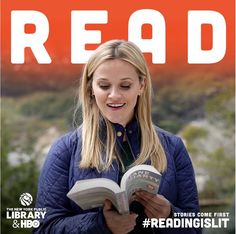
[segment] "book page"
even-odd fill
[[[122,179],[121,184],[121,189],[127,190],[126,191],[126,193],[129,201],[130,203],[131,199],[132,194],[139,190],[144,190],[148,192],[153,194],[157,194],[159,187],[161,176],[161,175],[154,167],[147,165],[139,165],[132,168],[128,171],[125,174]]]
[[[105,199],[109,199],[118,210],[118,206],[116,198],[116,194],[121,192],[120,188],[114,181],[104,178],[94,178],[96,179],[81,180],[76,182],[74,186],[72,188],[67,195],[72,200],[83,209],[88,209],[103,206]]]
[[[74,195],[69,195],[67,196],[71,199],[78,205],[83,209],[89,209],[103,206],[106,199],[109,199],[117,209],[119,209],[118,206],[116,198],[116,194],[110,190],[106,188],[98,187],[96,188],[91,188],[84,191],[82,191],[72,194]]]

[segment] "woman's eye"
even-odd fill
[[[100,88],[105,90],[109,89],[110,86],[108,85],[99,85]]]
[[[128,85],[121,85],[121,88],[124,89],[128,89],[132,86]]]

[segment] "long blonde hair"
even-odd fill
[[[100,121],[102,115],[92,95],[92,83],[93,75],[98,66],[104,62],[111,59],[119,59],[130,63],[136,68],[140,81],[144,81],[145,85],[144,90],[137,100],[135,115],[140,125],[141,139],[141,145],[140,154],[136,160],[132,165],[143,164],[146,160],[151,160],[151,164],[162,173],[166,168],[167,162],[165,153],[159,139],[151,119],[151,92],[152,90],[151,79],[149,71],[143,55],[139,48],[132,42],[121,40],[111,40],[99,46],[95,51],[85,66],[83,71],[79,93],[79,100],[78,104],[82,107],[83,120],[82,129],[82,146],[80,167],[83,168],[94,167],[99,171],[108,169],[111,165],[114,158],[117,158],[116,147],[115,145],[116,141],[115,133],[111,124],[104,116],[104,118],[106,129],[106,141],[102,140],[100,136],[102,131]],[[105,155],[103,159],[101,155]]]

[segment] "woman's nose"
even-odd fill
[[[116,88],[115,88],[111,89],[111,90],[108,97],[113,99],[117,99],[121,97],[121,95],[118,89]]]

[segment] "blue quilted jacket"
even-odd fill
[[[98,172],[95,168],[82,169],[78,167],[81,155],[81,127],[76,130],[65,135],[58,139],[51,148],[48,154],[39,179],[38,191],[36,205],[37,207],[46,208],[46,215],[44,219],[40,221],[40,227],[34,230],[34,233],[54,233],[58,234],[67,233],[73,234],[82,233],[87,233],[102,234],[111,233],[107,227],[102,212],[102,208],[98,208],[90,210],[83,210],[68,198],[66,195],[77,180],[102,177],[111,179],[118,182],[119,168],[118,163],[114,160],[112,167],[107,171]],[[193,169],[191,161],[183,143],[180,138],[159,128],[155,128],[158,134],[165,151],[168,165],[167,170],[163,173],[159,189],[159,193],[171,202],[173,212],[199,212],[198,197]],[[140,151],[139,128],[137,122],[133,121],[124,128],[118,124],[114,124],[115,131],[117,132],[117,143],[122,142],[123,136],[126,132],[133,154],[137,157]],[[190,229],[160,229],[156,228],[151,232],[156,233],[200,233],[200,230]],[[145,234],[145,229],[140,232]],[[150,164],[150,162],[145,163]]]

